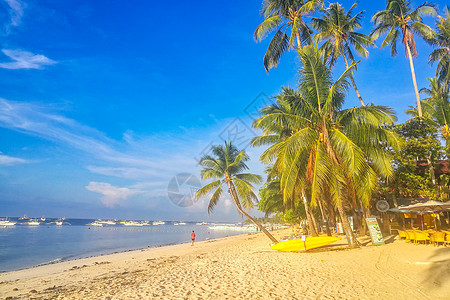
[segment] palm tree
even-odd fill
[[[263,0],[261,11],[261,15],[266,19],[257,27],[254,33],[255,40],[259,42],[266,38],[272,31],[277,30],[272,39],[264,56],[263,63],[267,74],[271,68],[277,67],[281,56],[290,49],[294,48],[297,42],[297,47],[301,47],[303,43],[310,43],[310,36],[312,32],[304,21],[305,16],[313,12],[322,0]],[[290,35],[286,34],[290,28]]]
[[[275,144],[285,140],[297,129],[296,125],[288,123],[284,118],[280,121],[272,122],[272,118],[275,117],[285,115],[293,115],[297,114],[295,103],[299,102],[296,98],[301,97],[299,93],[291,88],[283,87],[281,92],[276,97],[276,103],[267,107],[262,108],[261,111],[262,117],[256,120],[253,125],[255,128],[263,130],[263,135],[256,137],[252,140],[252,146],[256,147],[258,146]],[[291,207],[298,204],[298,199],[301,199],[304,205],[310,232],[312,236],[318,236],[318,227],[317,222],[311,210],[310,205],[305,192],[305,186],[299,186],[297,191],[288,197],[283,197],[283,203],[284,207]],[[270,169],[269,176],[276,176],[278,181],[280,180],[283,170],[281,169],[280,162],[276,161]],[[271,163],[271,158],[267,159],[267,157],[262,156],[261,159],[264,163],[269,164]],[[281,188],[280,192],[283,196],[283,192]]]
[[[441,81],[436,77],[432,78],[428,78],[430,84],[430,88],[423,88],[419,91],[429,97],[421,101],[424,105],[424,111],[426,116],[432,121],[431,125],[440,128],[442,136],[446,143],[446,149],[447,153],[450,153],[450,105],[449,98],[450,96],[449,83],[447,80]]]
[[[391,48],[391,55],[394,56],[397,54],[397,41],[401,32],[402,38],[402,42],[405,48],[405,56],[409,59],[411,72],[416,98],[418,115],[422,118],[422,111],[413,63],[413,57],[417,58],[417,52],[413,32],[426,39],[432,39],[434,34],[434,30],[422,22],[422,15],[436,15],[436,5],[426,2],[412,10],[410,1],[404,0],[387,0],[386,9],[375,13],[372,18],[376,28],[372,31],[371,35],[375,40],[381,35],[388,32],[380,47],[382,48],[390,44]]]
[[[319,31],[315,36],[316,41],[321,41],[326,40],[322,47],[325,49],[329,56],[330,66],[334,65],[338,57],[342,56],[347,68],[349,67],[347,56],[353,64],[355,61],[351,47],[352,46],[357,53],[367,59],[369,53],[366,47],[374,45],[373,39],[364,34],[354,31],[361,28],[361,17],[364,11],[359,12],[352,17],[352,11],[358,6],[356,1],[346,13],[342,4],[336,3],[331,3],[327,9],[322,9],[323,14],[323,18],[312,18],[311,26]],[[352,75],[350,78],[351,82],[362,106],[365,105]]]
[[[214,190],[208,205],[208,213],[211,213],[223,194],[223,185],[226,184],[230,195],[239,212],[250,220],[274,242],[279,243],[258,221],[250,216],[243,208],[251,208],[257,202],[257,198],[253,191],[252,183],[257,184],[261,183],[261,176],[248,173],[240,173],[248,168],[245,162],[250,159],[244,150],[240,151],[230,142],[225,142],[224,146],[220,145],[211,147],[215,158],[208,155],[202,157],[199,164],[203,167],[201,174],[203,180],[217,179],[203,187],[196,192],[196,198],[205,196]]]
[[[342,106],[348,86],[348,80],[354,65],[353,63],[334,83],[330,70],[322,59],[322,53],[312,45],[298,50],[302,64],[299,74],[300,75],[299,88],[295,102],[290,103],[296,113],[288,113],[281,111],[263,115],[254,122],[254,126],[263,130],[263,134],[257,142],[268,141],[275,141],[261,156],[262,161],[275,161],[275,165],[281,170],[280,182],[284,197],[298,195],[298,191],[307,192],[313,206],[322,199],[331,199],[338,211],[350,246],[356,246],[358,242],[348,222],[345,212],[346,203],[350,200],[347,195],[353,195],[368,205],[372,192],[377,184],[377,174],[385,178],[392,174],[389,154],[385,148],[397,146],[397,138],[387,127],[396,120],[391,108],[371,105],[342,110]],[[276,127],[287,127],[291,131],[288,137],[278,142],[272,135],[277,135]]]
[[[449,9],[447,6],[444,11],[446,17],[438,16],[436,22],[437,32],[436,36],[432,39],[427,41],[432,45],[438,47],[437,49],[433,50],[429,57],[429,63],[432,64],[437,61],[438,61],[436,72],[436,76],[439,76],[440,81],[450,81],[450,71],[449,73],[450,65],[450,14]]]

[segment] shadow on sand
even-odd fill
[[[437,248],[432,255],[428,258],[426,263],[430,266],[426,269],[423,284],[436,286],[438,287],[442,286],[445,282],[450,280],[450,248],[443,247],[445,248]],[[439,256],[443,259],[438,260]]]

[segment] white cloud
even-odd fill
[[[88,166],[87,169],[93,173],[122,178],[129,179],[143,179],[158,175],[160,173],[156,170],[150,169],[144,169],[132,167],[106,167],[92,166]]]
[[[2,52],[14,61],[0,63],[0,68],[11,69],[43,69],[44,66],[56,64],[57,62],[46,57],[46,56],[38,54],[34,54],[30,52],[17,49],[16,50],[6,49],[2,49]]]
[[[123,188],[113,186],[109,183],[97,182],[90,182],[86,187],[88,191],[99,193],[103,195],[101,199],[102,203],[107,207],[114,207],[118,205],[123,201],[128,199],[131,196],[141,193],[141,191],[122,187]]]
[[[16,26],[20,25],[23,16],[25,4],[22,2],[18,0],[4,0],[10,8],[9,13],[11,18],[10,25],[11,26]]]
[[[30,162],[26,160],[21,158],[13,157],[1,154],[1,151],[0,154],[0,166],[8,166],[27,163]]]

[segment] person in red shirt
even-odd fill
[[[191,236],[192,243],[191,246],[193,246],[194,245],[195,237],[196,236],[194,231],[192,231]]]

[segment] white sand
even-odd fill
[[[345,245],[345,238],[331,247],[304,253],[273,252],[269,247],[270,241],[262,234],[252,234],[196,243],[195,247],[185,244],[127,252],[66,262],[0,274],[0,297],[10,297],[40,299],[450,299],[450,248],[410,244],[397,240],[382,246],[369,246],[356,249],[342,249]],[[286,231],[275,233],[279,236],[290,233]]]

